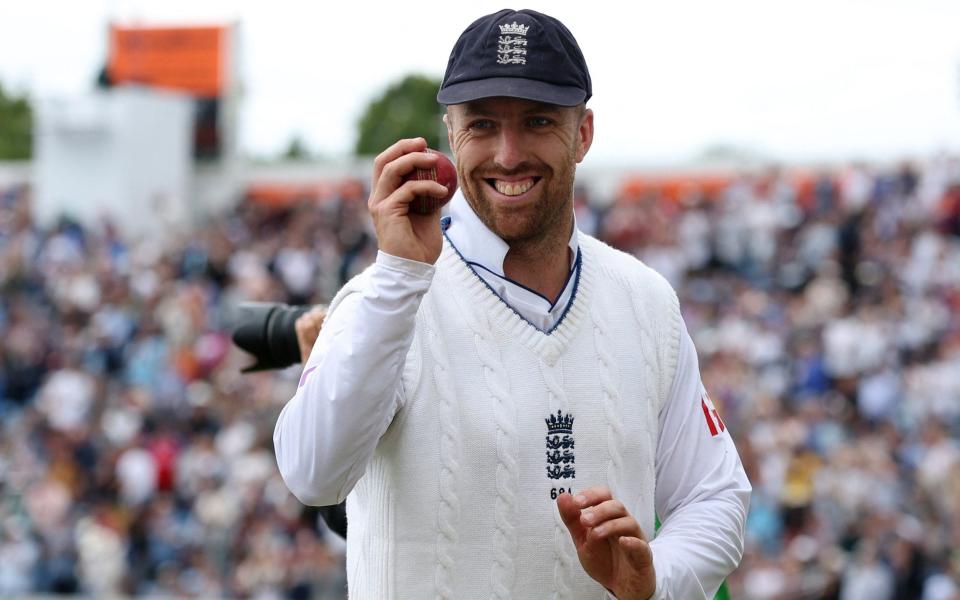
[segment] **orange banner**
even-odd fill
[[[632,200],[638,200],[649,194],[653,194],[671,201],[679,201],[689,194],[698,192],[712,197],[727,187],[733,180],[733,175],[720,174],[686,173],[686,174],[646,175],[635,175],[626,179],[621,186],[620,196]]]
[[[181,91],[204,97],[221,96],[225,85],[227,42],[227,27],[160,27],[142,28],[111,26],[108,70],[111,81],[117,84],[136,83]]]

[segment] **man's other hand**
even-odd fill
[[[301,358],[301,363],[305,364],[309,357],[315,342],[320,332],[327,313],[327,305],[317,305],[299,317],[295,322],[295,330]]]
[[[636,519],[631,516],[622,503],[614,498],[606,487],[598,486],[580,492],[574,497],[567,493],[562,494],[556,499],[560,514],[571,535],[584,571],[608,590],[619,600],[647,600],[655,593],[656,581],[651,548]]]

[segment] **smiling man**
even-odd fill
[[[682,322],[676,296],[665,280],[638,261],[576,230],[573,208],[573,179],[594,138],[594,117],[586,105],[593,91],[586,63],[572,34],[556,19],[536,12],[504,10],[477,20],[462,34],[451,53],[438,101],[447,106],[446,124],[462,190],[451,201],[449,217],[414,214],[408,207],[416,195],[444,196],[447,189],[432,181],[403,181],[403,175],[435,162],[422,139],[400,140],[376,158],[369,202],[380,249],[376,263],[344,287],[332,303],[296,393],[278,418],[274,438],[280,472],[293,493],[306,504],[327,505],[348,500],[348,576],[351,598],[619,598],[708,598],[740,561],[750,488],[730,435],[700,382],[696,352]],[[664,523],[654,539],[656,517]]]

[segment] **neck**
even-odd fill
[[[552,303],[559,297],[563,290],[569,274],[571,260],[568,235],[565,239],[558,239],[549,244],[534,244],[512,243],[503,263],[504,273],[507,277],[549,299]]]

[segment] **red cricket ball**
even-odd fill
[[[447,188],[448,192],[442,199],[430,196],[416,196],[410,204],[410,211],[419,214],[428,214],[437,210],[449,202],[457,188],[457,176],[455,168],[451,160],[444,154],[428,148],[426,152],[436,154],[438,158],[434,167],[430,169],[416,169],[403,178],[404,182],[411,180],[434,180]]]

